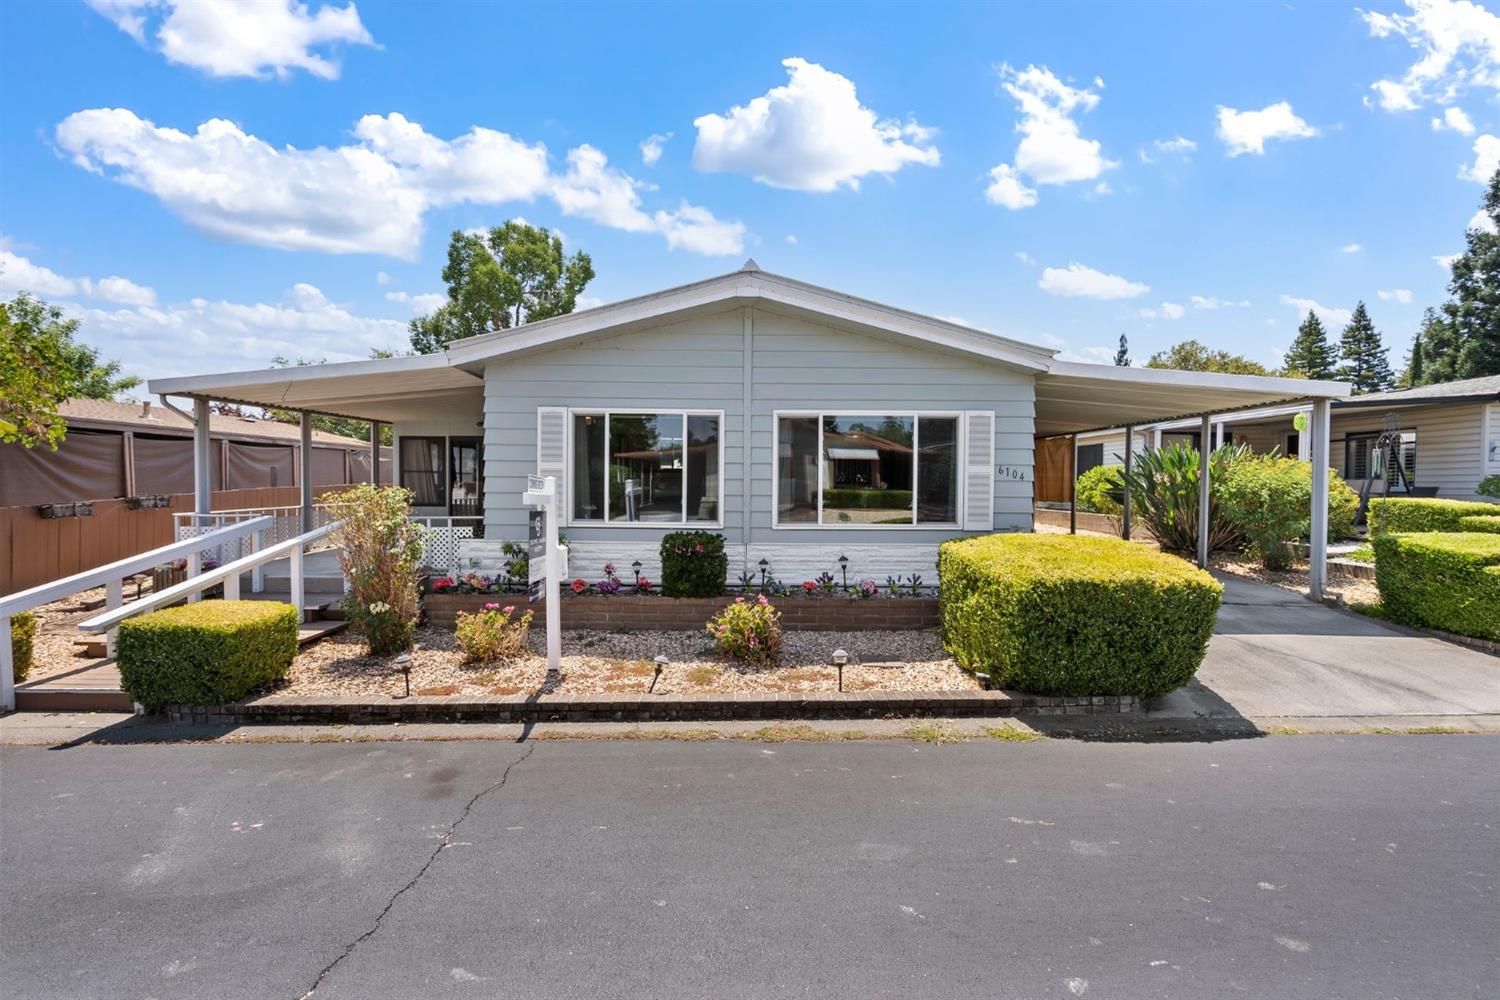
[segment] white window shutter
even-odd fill
[[[537,407],[537,475],[544,477],[551,476],[556,478],[558,520],[560,524],[567,524],[570,510],[567,499],[567,434],[568,426],[567,409],[563,407]]]
[[[964,501],[963,530],[992,532],[994,497],[994,411],[966,411],[964,416],[965,430]]]

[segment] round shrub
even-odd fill
[[[1488,516],[1475,516],[1471,515],[1459,518],[1459,530],[1463,532],[1475,532],[1500,534],[1500,515]]]
[[[705,531],[669,532],[663,536],[660,547],[660,556],[662,564],[662,593],[668,597],[718,597],[725,591],[728,569],[728,562],[723,535]]]
[[[1486,476],[1478,485],[1475,492],[1479,495],[1493,498],[1500,499],[1500,474]]]
[[[34,641],[38,625],[38,621],[34,613],[28,611],[15,614],[11,619],[11,638],[13,673],[14,682],[19,683],[27,679],[33,667],[34,661]]]
[[[1373,536],[1376,557],[1376,580],[1382,609],[1393,621],[1439,629],[1473,637],[1500,639],[1500,534],[1471,532],[1463,533],[1389,533]]]
[[[1122,515],[1121,497],[1123,493],[1123,467],[1116,465],[1099,465],[1088,470],[1078,477],[1075,487],[1075,495],[1079,510],[1114,516]]]
[[[1372,532],[1410,533],[1415,532],[1452,532],[1460,530],[1460,518],[1467,516],[1500,516],[1500,506],[1483,502],[1436,498],[1380,497],[1369,501],[1369,522]]]
[[[1111,538],[1017,534],[988,536],[945,542],[938,557],[944,645],[963,667],[988,674],[998,687],[1054,696],[1131,695],[1151,698],[1186,684],[1200,665],[1218,612],[1222,588],[1210,575],[1183,560],[1146,547]]]
[[[1294,561],[1297,543],[1310,533],[1312,472],[1310,463],[1271,454],[1246,456],[1227,467],[1220,494],[1226,517],[1246,538],[1248,550],[1270,570],[1288,569]],[[1328,529],[1329,538],[1342,538],[1352,533],[1353,520],[1358,504],[1357,494],[1330,470]]]
[[[774,665],[779,656],[783,641],[779,623],[780,614],[763,594],[751,601],[739,596],[706,624],[706,631],[713,637],[717,651],[734,659],[758,665]]]
[[[290,604],[266,601],[222,601],[214,600],[183,605],[124,620],[119,627],[116,645],[118,667],[126,694],[152,711],[171,705],[218,705],[232,702],[284,677],[297,653],[300,615]]]

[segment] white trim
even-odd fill
[[[1345,382],[1162,369],[1129,367],[1053,360],[1040,378],[1044,380],[1049,376],[1084,378],[1152,386],[1237,390],[1267,393],[1284,392],[1288,398],[1343,398],[1350,395],[1351,385]]]
[[[967,472],[965,414],[963,410],[906,410],[879,404],[872,406],[847,406],[835,410],[819,411],[800,409],[772,410],[771,486],[771,529],[778,531],[832,530],[849,531],[874,530],[895,532],[915,530],[963,530],[964,477]],[[862,416],[911,416],[913,420],[912,475],[912,524],[883,524],[825,523],[823,519],[824,421],[827,416]],[[779,443],[780,422],[783,417],[816,419],[818,432],[817,523],[779,523],[780,454]],[[918,495],[918,424],[923,417],[953,419],[955,423],[955,459],[957,467],[955,506],[957,520],[950,522],[916,522]]]
[[[152,379],[148,383],[148,392],[160,395],[193,395],[242,387],[358,376],[447,370],[453,367],[447,357],[440,353],[298,366],[270,369],[243,370],[211,374]],[[460,385],[471,385],[472,377],[468,373],[454,372],[467,376]]]
[[[724,515],[727,419],[724,409],[674,408],[558,407],[566,410],[565,453],[567,493],[567,509],[563,511],[561,523],[582,528],[640,528],[672,530],[692,529],[696,530],[723,529],[725,525]],[[609,464],[609,425],[611,415],[658,415],[662,414],[683,416],[683,440],[684,482],[682,499],[684,519],[676,522],[608,520],[610,483]],[[688,435],[687,417],[710,416],[718,419],[718,461],[716,517],[714,521],[686,520]],[[574,500],[575,472],[573,427],[575,415],[604,415],[605,468],[603,505],[604,517],[596,520],[576,518],[572,513]]]

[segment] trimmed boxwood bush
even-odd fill
[[[1500,534],[1465,532],[1461,533],[1390,533],[1375,536],[1376,578],[1383,610],[1391,620],[1482,638],[1500,639]]]
[[[1245,535],[1248,552],[1258,558],[1267,569],[1282,570],[1290,568],[1297,553],[1297,543],[1310,533],[1312,482],[1312,468],[1310,463],[1274,454],[1246,456],[1228,466],[1221,488],[1222,503],[1229,521]],[[1331,471],[1328,475],[1328,538],[1335,539],[1353,535],[1353,524],[1358,505],[1358,496],[1338,475]]]
[[[217,705],[231,702],[284,677],[297,652],[298,612],[289,604],[266,601],[204,601],[161,610],[121,622],[116,640],[117,663],[125,692],[152,711],[174,704]]]
[[[28,611],[15,614],[11,619],[11,638],[13,673],[14,682],[19,683],[27,679],[33,666],[34,656],[34,643],[38,622],[34,613]]]
[[[891,489],[830,488],[822,491],[823,505],[827,508],[860,509],[903,509],[912,507],[913,495],[911,490]]]
[[[1474,501],[1464,501],[1441,498],[1411,498],[1387,497],[1371,499],[1369,503],[1369,522],[1372,532],[1454,532],[1460,530],[1460,518],[1467,516],[1500,516],[1500,505]]]
[[[999,687],[1056,696],[1114,695],[1157,696],[1187,683],[1201,663],[1218,611],[1223,587],[1207,573],[1182,560],[1149,548],[1111,538],[1016,534],[944,542],[938,558],[944,645],[963,667],[988,674]]]
[[[717,597],[724,593],[727,578],[728,564],[723,535],[705,531],[670,532],[663,536],[660,547],[662,568],[662,595],[669,597]]]
[[[1118,465],[1100,465],[1091,468],[1078,477],[1074,488],[1079,511],[1098,513],[1113,516],[1122,515],[1123,477],[1123,467]]]
[[[1464,516],[1459,519],[1459,532],[1479,532],[1500,534],[1500,514],[1487,516]]]

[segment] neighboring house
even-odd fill
[[[59,405],[69,431],[57,450],[0,445],[0,507],[20,506],[149,495],[193,492],[192,420],[168,408],[145,403],[72,398]],[[298,425],[218,413],[212,415],[211,486],[213,490],[297,485],[299,430]],[[319,431],[313,434],[313,483],[319,486],[371,480],[369,443]],[[383,460],[389,478],[389,448]]]
[[[529,473],[557,477],[574,572],[595,576],[607,560],[624,570],[637,560],[654,580],[663,533],[684,528],[722,532],[729,548],[731,576],[766,561],[774,576],[797,582],[848,559],[849,579],[933,571],[939,542],[963,534],[1032,530],[1034,447],[1038,437],[1256,406],[1342,397],[1345,384],[1129,368],[1059,361],[1051,350],[773,275],[749,263],[737,273],[450,344],[443,354],[151,381],[151,391],[206,400],[224,398],[392,422],[396,436],[397,481],[415,492],[420,515],[482,516],[483,540],[464,540],[459,550],[486,568],[500,568],[499,543],[526,538],[528,513],[522,501]]]
[[[1500,475],[1500,379],[1498,375],[1334,400],[1332,405],[1331,458],[1334,469],[1358,491],[1369,481],[1372,493],[1381,493],[1378,477],[1372,479],[1371,452],[1388,423],[1395,424],[1402,436],[1402,461],[1409,480],[1420,490],[1436,490],[1437,496],[1479,500],[1474,490],[1485,476]],[[1303,405],[1266,408],[1221,415],[1213,420],[1212,445],[1240,441],[1259,453],[1274,450],[1306,459],[1310,457],[1309,442],[1292,424],[1297,414],[1308,412]],[[1096,464],[1121,464],[1124,453],[1125,430],[1119,428],[1078,436],[1077,474]],[[1136,451],[1180,441],[1197,447],[1199,432],[1196,421],[1172,421],[1136,427]],[[1393,468],[1387,468],[1386,480],[1399,493],[1401,479]]]

